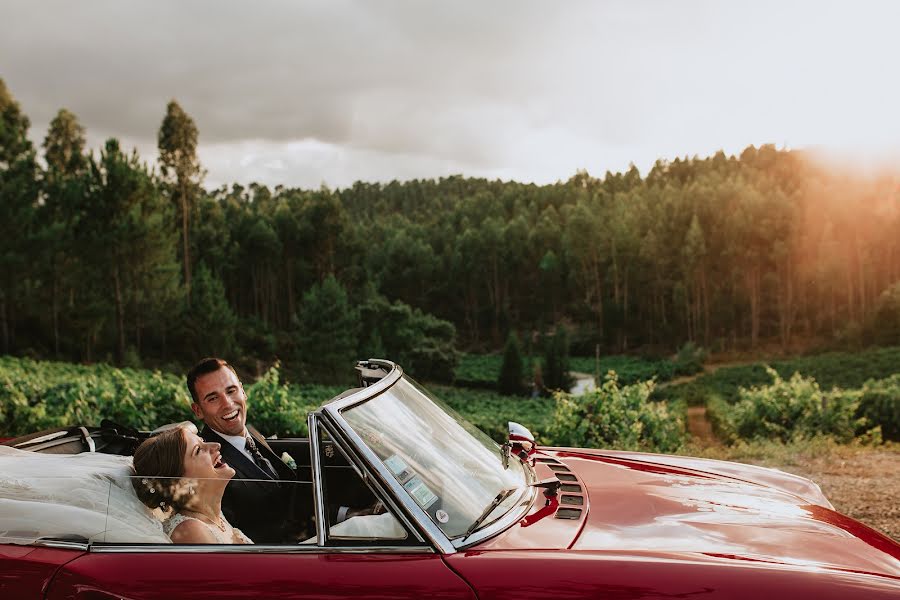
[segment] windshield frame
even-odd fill
[[[434,545],[437,550],[444,554],[451,554],[474,545],[501,532],[520,520],[534,502],[537,492],[533,486],[534,474],[529,464],[523,463],[526,479],[515,500],[503,514],[466,536],[448,537],[392,474],[388,468],[341,415],[343,411],[373,400],[394,386],[404,375],[400,366],[386,360],[368,361],[391,369],[384,377],[369,386],[343,397],[331,401],[322,406],[315,414],[331,425],[341,439],[353,446],[354,454],[363,462],[368,471],[377,477],[384,488],[388,489],[410,518],[419,526],[420,530]]]

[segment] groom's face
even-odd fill
[[[216,371],[198,377],[195,383],[196,396],[198,400],[192,404],[192,410],[197,417],[203,420],[206,425],[216,431],[228,435],[244,435],[246,419],[246,397],[241,383],[233,371],[227,368],[223,367]]]

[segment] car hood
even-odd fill
[[[530,547],[548,546],[576,550],[626,552],[638,554],[691,555],[691,559],[752,561],[872,573],[900,577],[900,545],[872,529],[835,511],[814,482],[776,470],[721,461],[628,452],[558,448],[541,450],[537,459],[538,476],[551,469],[572,489],[582,488],[581,513],[566,529],[556,516],[546,519],[545,527],[515,527],[505,539],[497,539],[494,547]],[[561,508],[569,506],[563,491]],[[527,519],[541,510],[535,507]]]

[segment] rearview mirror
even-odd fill
[[[536,451],[536,446],[533,434],[527,428],[520,424],[515,422],[508,422],[508,428],[509,432],[508,443],[513,453],[523,461],[527,461],[532,454]]]

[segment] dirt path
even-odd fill
[[[706,416],[706,408],[699,406],[692,406],[687,409],[687,429],[693,439],[694,443],[701,447],[718,446],[722,444],[714,434],[711,424]]]

